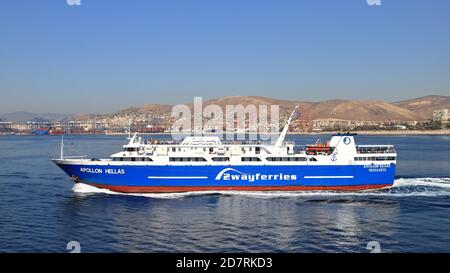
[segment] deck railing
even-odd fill
[[[392,153],[396,153],[394,146],[357,146],[356,149],[358,154],[381,154]]]

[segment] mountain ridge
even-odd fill
[[[422,97],[392,102],[387,102],[379,100],[361,100],[333,99],[321,101],[302,101],[281,99],[261,96],[226,96],[208,100],[203,102],[203,108],[209,105],[214,104],[220,106],[224,112],[226,105],[241,105],[246,106],[252,104],[257,106],[262,105],[280,105],[280,116],[287,116],[298,103],[302,117],[309,120],[324,119],[333,119],[363,121],[387,121],[391,120],[412,121],[416,120],[420,121],[431,119],[433,111],[439,109],[450,109],[450,96],[436,95],[428,95]],[[64,119],[74,119],[79,120],[96,118],[100,117],[109,118],[113,117],[135,115],[144,113],[157,114],[170,114],[173,105],[169,104],[146,104],[142,106],[128,107],[112,113],[106,114],[69,114],[47,113],[38,114],[25,111],[18,111],[4,114],[0,114],[0,118],[10,121],[17,122],[24,122],[29,121],[35,118],[53,121],[58,121]],[[185,104],[193,109],[193,102]]]
[[[257,106],[262,105],[280,105],[280,116],[288,115],[298,103],[300,106],[300,110],[306,118],[310,120],[321,119],[335,119],[365,121],[387,121],[391,120],[414,121],[414,120],[421,121],[431,119],[433,110],[446,108],[450,110],[450,96],[427,95],[422,97],[394,102],[387,102],[379,100],[356,100],[332,99],[318,102],[289,100],[260,96],[227,96],[208,100],[203,102],[203,107],[213,104],[220,106],[225,111],[225,105],[241,105],[246,106],[252,104]],[[111,115],[114,115],[127,113],[128,114],[148,112],[162,112],[153,110],[157,109],[162,110],[170,112],[171,105],[152,104],[148,104],[141,107],[130,107],[119,111]],[[192,109],[194,103],[188,103],[187,105]]]
[[[50,113],[34,113],[26,111],[16,111],[14,112],[0,114],[0,118],[4,119],[5,120],[18,123],[22,123],[31,121],[34,119],[47,120],[52,122],[57,121],[59,121],[65,119],[71,119],[75,117],[75,115],[73,114]]]

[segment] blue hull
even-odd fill
[[[295,166],[291,165],[229,166],[140,166],[133,165],[115,166],[57,164],[76,182],[82,182],[98,187],[120,192],[175,192],[209,190],[360,190],[380,188],[393,185],[396,164],[346,165],[300,165]]]
[[[49,134],[49,130],[33,130],[32,133],[38,135],[47,135]]]

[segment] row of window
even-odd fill
[[[307,158],[303,157],[268,157],[267,160],[270,161],[307,161]]]
[[[270,161],[307,161],[307,158],[303,157],[268,157],[267,160]],[[172,157],[168,160],[173,162],[188,161],[206,161],[206,159],[201,157],[184,157],[182,158]],[[243,162],[257,162],[261,161],[261,159],[257,157],[242,157],[241,160]],[[212,160],[216,162],[219,162],[230,161],[230,157],[213,157]],[[310,158],[310,161],[318,161],[314,158]]]
[[[396,159],[396,157],[384,157],[381,156],[377,157],[355,157],[354,160],[357,161],[395,161]]]
[[[178,148],[172,147],[171,150],[173,152],[179,151],[180,152],[183,150],[181,149],[183,148]],[[253,151],[253,148],[251,147],[247,148],[241,148],[241,151],[244,152],[248,149],[249,152]],[[261,150],[260,147],[254,147],[254,150],[256,154],[259,154]],[[202,149],[205,153],[207,150],[207,148],[195,148],[195,150],[200,149]],[[214,148],[208,148],[210,153],[212,153],[214,152]],[[229,151],[229,147],[226,147],[225,150],[228,151]],[[183,149],[184,152],[186,150],[184,149]],[[129,149],[125,150],[128,151],[128,150]]]
[[[242,157],[241,160],[243,162],[250,162],[261,161],[261,159],[257,157]]]
[[[214,150],[214,148],[210,147],[210,148],[194,148],[195,150],[199,150],[200,149],[204,151],[205,152],[209,149],[209,151],[211,154]],[[179,151],[180,153],[182,150],[182,148],[180,148],[172,147],[171,150],[173,152]],[[228,147],[224,150],[229,151],[229,148]],[[184,149],[183,147],[183,151],[186,151],[185,147]],[[192,150],[193,149],[188,149],[188,150]]]
[[[230,161],[230,158],[228,157],[213,157],[212,160],[216,162],[219,162]]]
[[[171,162],[203,162],[208,161],[202,157],[170,157],[169,160]],[[112,160],[117,161],[147,162],[154,161],[150,158],[146,157],[116,157]],[[307,161],[307,158],[303,157],[268,157],[267,160],[274,162],[278,161],[282,162],[291,161]],[[370,158],[364,157],[357,157],[354,161],[377,160],[395,160],[395,157],[387,157],[388,159],[384,159],[385,157],[368,157]],[[257,162],[262,160],[257,157],[242,157],[241,160],[243,162]],[[213,157],[211,161],[218,162],[225,162],[230,161],[230,157]],[[318,161],[314,158],[310,158],[310,161]]]
[[[171,162],[202,162],[206,161],[206,159],[201,157],[170,157],[169,160]]]
[[[395,149],[392,147],[357,147],[357,152],[362,154],[365,153],[395,153]]]
[[[116,157],[112,159],[115,161],[123,161],[140,162],[149,162],[154,161],[150,158],[146,157]]]

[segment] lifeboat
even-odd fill
[[[317,143],[313,145],[306,145],[306,154],[311,155],[323,154],[327,154],[328,155],[332,153],[332,147],[330,147],[330,144],[328,140],[326,143],[326,144]]]

